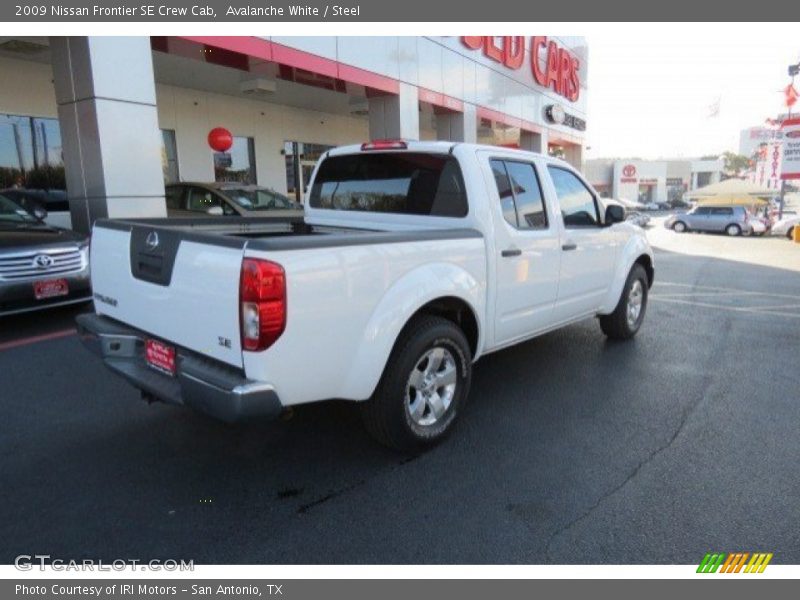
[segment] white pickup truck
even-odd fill
[[[437,442],[449,431],[468,397],[473,363],[481,356],[588,317],[599,317],[600,328],[609,338],[631,339],[642,324],[654,275],[653,254],[641,229],[624,221],[623,209],[615,204],[603,210],[596,193],[570,165],[554,158],[516,150],[463,143],[379,141],[327,151],[315,169],[304,217],[295,219],[201,220],[102,220],[95,223],[91,243],[91,270],[96,314],[79,316],[79,330],[86,345],[101,355],[106,365],[140,389],[146,399],[186,405],[227,421],[279,414],[285,407],[336,398],[362,403],[365,426],[380,442],[404,450],[419,450]]]

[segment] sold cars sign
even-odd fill
[[[579,59],[556,42],[545,36],[533,36],[529,38],[525,36],[461,36],[462,44],[472,50],[481,50],[487,58],[503,65],[510,70],[530,69],[535,81],[541,86],[549,88],[572,102],[577,101],[580,94]],[[526,50],[529,50],[529,64],[525,65]]]
[[[780,178],[785,180],[794,179],[800,179],[800,118],[792,118],[783,121],[781,128],[783,143],[783,147]]]

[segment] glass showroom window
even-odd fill
[[[12,187],[32,189],[55,190],[62,190],[66,189],[60,130],[57,119],[0,114],[0,189]]]
[[[162,139],[162,146],[161,150],[162,166],[163,175],[165,184],[180,182],[175,131],[167,129],[161,129]]]
[[[218,182],[236,182],[246,184],[256,184],[255,154],[254,137],[234,137],[232,147],[226,152],[214,152],[215,180]]]

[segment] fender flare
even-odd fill
[[[649,259],[652,268],[655,264],[653,252],[645,238],[642,236],[635,236],[630,238],[624,246],[618,251],[617,260],[617,266],[609,290],[600,310],[598,314],[609,314],[613,312],[617,305],[621,295],[629,273],[634,264],[644,257]]]
[[[358,346],[358,351],[345,378],[340,397],[355,400],[365,400],[371,397],[380,380],[399,334],[414,314],[427,304],[440,298],[453,297],[465,302],[473,312],[478,324],[478,340],[476,357],[480,351],[483,333],[483,320],[486,293],[485,286],[478,281],[467,271],[451,263],[437,262],[420,266],[408,272],[391,286],[375,308],[368,322]]]

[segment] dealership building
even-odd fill
[[[557,154],[579,168],[584,164],[587,95],[588,51],[584,38],[534,36],[390,37],[0,37],[0,77],[7,83],[0,88],[0,188],[66,189],[74,228],[86,230],[95,218],[165,216],[164,184],[178,181],[195,182],[236,181],[273,188],[302,202],[315,161],[330,147],[373,139],[442,140],[489,143]],[[225,128],[234,138],[229,151],[217,152],[208,145],[211,129]]]
[[[695,160],[679,159],[652,160],[630,159],[592,159],[585,162],[585,175],[602,197],[623,199],[645,203],[664,203],[677,199],[681,199],[684,193],[715,183],[719,182],[723,174],[724,162],[722,158],[709,160],[699,159]]]

